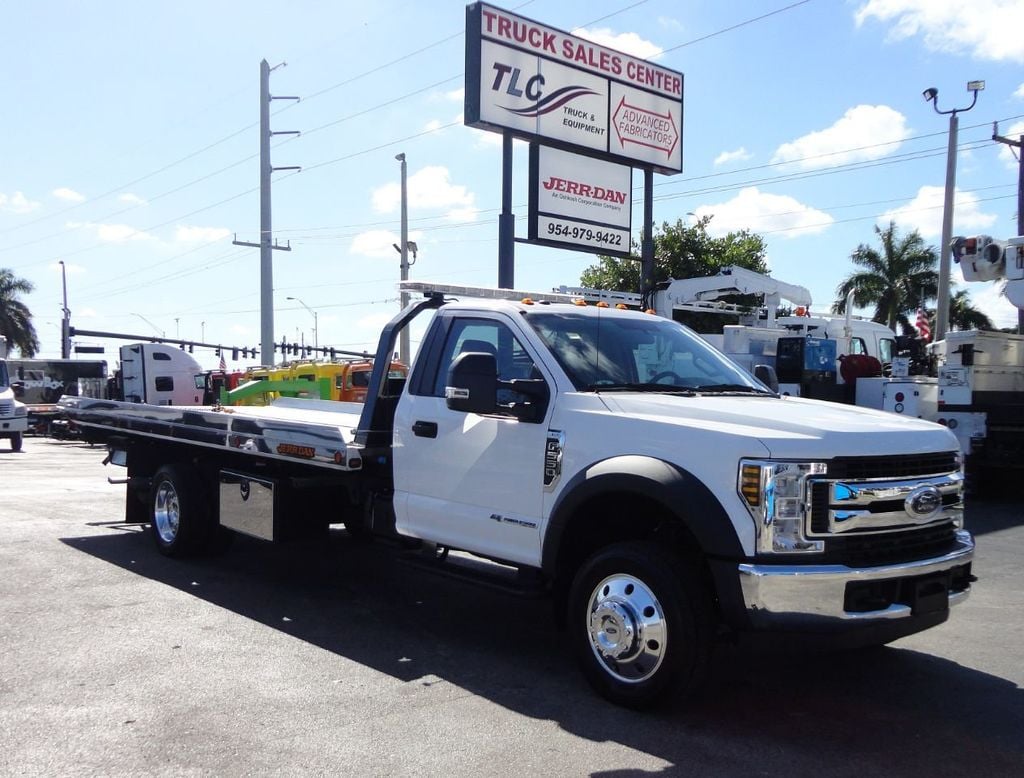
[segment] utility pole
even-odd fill
[[[407,162],[404,152],[395,156],[396,160],[400,162],[400,243],[399,251],[400,255],[400,281],[408,280],[409,263],[408,258],[408,221]],[[400,360],[410,365],[410,339],[408,325],[401,330],[399,344]],[[400,307],[403,311],[409,305],[409,294],[403,289],[400,294]]]
[[[66,268],[63,260],[58,260],[61,267],[63,296],[62,311],[61,340],[61,359],[70,359],[70,311],[68,307],[67,297]]]
[[[1017,226],[1017,236],[1024,236],[1024,133],[1015,141],[1009,138],[998,134],[998,122],[994,122],[992,138],[995,141],[1017,149],[1018,171]],[[1018,334],[1024,334],[1024,310],[1018,309],[1018,319],[1017,330]]]
[[[976,104],[978,92],[984,89],[986,83],[980,79],[967,83],[967,90],[973,93],[972,102],[965,108],[956,108],[943,111],[938,108],[937,102],[938,90],[934,87],[926,89],[923,94],[925,100],[931,103],[937,114],[950,116],[942,232],[939,250],[940,256],[936,312],[936,324],[935,331],[932,335],[933,342],[944,339],[948,327],[950,303],[949,284],[952,250],[951,246],[954,199],[956,176],[956,162],[958,127],[958,113],[971,110]]]
[[[283,247],[272,240],[271,181],[272,173],[279,170],[301,170],[301,166],[273,167],[270,158],[270,140],[275,135],[298,135],[300,131],[285,131],[273,132],[270,128],[270,104],[272,100],[300,100],[293,96],[271,96],[269,85],[269,77],[271,72],[286,63],[271,68],[265,59],[260,62],[260,191],[261,213],[260,243],[253,243],[235,240],[232,244],[260,248],[260,278],[261,364],[274,365],[273,287],[272,250],[290,251],[290,242]]]

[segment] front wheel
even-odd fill
[[[703,681],[711,646],[710,598],[695,569],[652,543],[631,542],[613,545],[596,553],[581,566],[570,590],[568,622],[574,650],[586,678],[599,693],[614,703],[634,708],[646,708],[671,696],[681,698]]]

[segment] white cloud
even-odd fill
[[[78,222],[69,222],[65,225],[70,229],[84,229],[92,231],[101,242],[121,243],[132,241],[155,240],[154,236],[126,225],[118,224],[84,223]]]
[[[424,132],[430,132],[439,130],[443,126],[441,121],[437,119],[432,119],[425,124],[423,128]]]
[[[885,226],[892,220],[904,231],[917,230],[924,239],[940,238],[944,203],[944,186],[922,186],[913,200],[903,206],[886,212],[879,217],[878,223]],[[954,193],[954,207],[953,234],[969,234],[992,226],[998,220],[996,215],[982,213],[979,209],[979,198],[975,194],[957,189]]]
[[[1005,163],[1008,168],[1015,171],[1019,170],[1019,164],[1010,146],[1000,142],[999,147],[998,158]],[[1024,133],[1024,120],[1013,124],[1006,128],[1000,128],[999,134],[1014,140],[1019,140]],[[1017,147],[1016,154],[1021,154],[1023,150]]]
[[[960,288],[966,288],[975,307],[986,314],[997,328],[1015,327],[1017,323],[1017,309],[1006,297],[1001,294],[1002,285],[997,283],[969,283]]]
[[[460,102],[464,101],[465,93],[465,88],[459,88],[454,90],[444,93],[444,98],[453,102]]]
[[[479,209],[471,207],[465,208],[454,208],[445,215],[448,220],[454,222],[471,222],[476,220],[479,213]]]
[[[149,202],[134,193],[123,193],[118,196],[118,201],[134,205],[145,205]]]
[[[741,147],[733,151],[723,151],[716,157],[713,164],[716,166],[733,162],[748,160],[753,156],[752,153],[748,152],[745,147]]]
[[[451,183],[449,170],[442,166],[426,166],[407,178],[409,209],[433,210],[440,209],[462,210],[475,207],[475,195],[464,186]],[[396,182],[392,182],[376,189],[372,193],[372,202],[375,210],[382,213],[393,213],[399,209],[401,197],[400,185]]]
[[[1024,82],[1013,92],[1013,97],[1019,99],[1024,99]]]
[[[0,192],[0,210],[18,214],[26,214],[35,210],[40,207],[40,203],[36,201],[30,201],[22,192],[18,191],[9,196]]]
[[[197,226],[177,225],[175,232],[175,240],[184,243],[200,242],[207,243],[222,240],[233,233],[229,230],[225,228],[201,227]]]
[[[58,199],[69,202],[79,203],[85,201],[86,197],[80,193],[67,187],[61,187],[53,190],[52,195]]]
[[[662,48],[632,32],[620,33],[616,34],[609,28],[576,28],[571,33],[575,35],[603,46],[623,52],[642,59],[654,59],[662,53]]]
[[[503,135],[500,133],[487,131],[474,128],[469,128],[475,138],[475,145],[479,148],[501,148],[503,143]]]
[[[353,239],[350,249],[351,253],[356,255],[380,258],[394,258],[398,263],[398,255],[393,246],[399,243],[400,237],[395,233],[385,230],[371,230],[356,235]]]
[[[890,25],[888,39],[896,41],[919,36],[929,50],[946,54],[955,53],[968,54],[979,60],[1024,62],[1024,36],[1017,33],[1024,28],[1024,4],[1017,0],[974,0],[969,3],[958,0],[868,0],[856,11],[855,18],[858,26],[871,19]]]
[[[698,207],[694,213],[698,218],[714,216],[707,228],[710,234],[720,236],[732,231],[748,229],[755,233],[780,232],[783,237],[793,237],[821,232],[828,228],[834,220],[830,215],[803,204],[791,197],[760,192],[756,187],[748,187],[743,189],[732,199],[723,203]]]
[[[843,117],[826,129],[810,133],[779,147],[772,158],[772,162],[792,162],[801,169],[806,170],[860,161],[879,159],[893,152],[910,133],[904,116],[888,106],[859,105],[846,111]]]
[[[665,16],[659,16],[657,19],[658,24],[662,27],[674,31],[681,31],[685,29],[683,24],[678,20],[674,18]]]

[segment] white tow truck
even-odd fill
[[[69,397],[62,401],[69,415],[109,447],[109,462],[127,467],[126,521],[149,522],[157,549],[172,556],[220,550],[235,531],[272,541],[337,522],[356,534],[397,538],[431,570],[551,597],[585,675],[599,692],[616,703],[639,708],[684,693],[701,679],[713,644],[725,632],[770,631],[825,636],[847,645],[878,644],[940,624],[970,592],[974,541],[962,524],[962,474],[957,442],[947,428],[919,420],[775,394],[679,323],[640,312],[572,303],[570,297],[419,283],[403,287],[425,293],[384,327],[365,405],[288,398],[264,407],[175,407]],[[387,370],[399,331],[424,312],[432,314],[408,379],[389,379]]]

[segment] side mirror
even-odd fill
[[[445,390],[447,408],[456,411],[481,414],[494,414],[497,409],[497,368],[496,359],[493,354],[478,352],[467,352],[460,355],[453,361],[449,370]]]
[[[25,389],[24,383],[21,381],[15,381],[10,384],[10,387],[15,397],[20,399],[24,397]]]
[[[779,381],[775,370],[772,366],[765,364],[758,364],[754,366],[753,376],[758,380],[774,392],[779,393]]]

